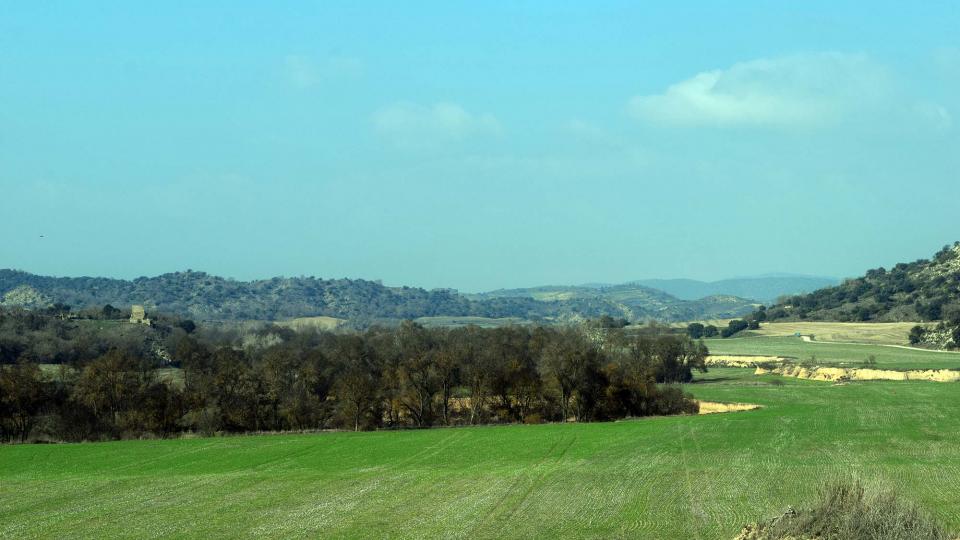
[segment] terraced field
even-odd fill
[[[792,357],[802,361],[813,359],[820,365],[834,364],[850,366],[862,363],[870,356],[874,356],[878,367],[893,369],[960,369],[960,352],[932,351],[885,345],[849,343],[832,343],[819,341],[807,342],[797,337],[752,336],[735,338],[704,340],[711,353],[718,355],[778,355]]]
[[[715,369],[687,387],[705,400],[761,404],[760,410],[702,416],[657,418],[610,423],[462,428],[395,432],[319,434],[0,447],[0,536],[5,537],[293,537],[552,537],[731,538],[743,523],[774,515],[789,505],[801,505],[813,496],[820,480],[856,475],[868,483],[894,486],[955,529],[960,529],[960,389],[955,384],[878,382],[841,385],[752,375],[751,369]]]

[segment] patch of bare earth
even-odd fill
[[[709,414],[735,412],[752,410],[760,408],[760,405],[745,403],[730,403],[703,401],[698,401],[699,407],[699,415]]]

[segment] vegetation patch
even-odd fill
[[[766,522],[746,526],[734,540],[948,540],[954,537],[932,518],[916,506],[901,499],[896,493],[889,491],[869,491],[860,482],[848,483],[832,483],[821,489],[818,501],[811,508],[800,510],[789,509],[781,515]]]
[[[265,325],[247,330],[159,318],[150,326],[103,320],[72,320],[53,309],[39,312],[19,309],[0,310],[0,441],[81,441],[111,439],[173,437],[188,433],[216,434],[338,429],[365,430],[504,423],[589,422],[631,417],[697,413],[696,403],[676,385],[691,381],[694,371],[705,371],[706,347],[680,334],[659,334],[659,327],[629,329],[592,324],[559,328],[534,326],[429,328],[407,321],[396,327],[380,327],[361,332],[320,329],[336,320],[311,320],[297,331],[284,326]],[[136,334],[131,342],[120,339],[128,330]]]

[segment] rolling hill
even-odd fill
[[[681,299],[692,300],[717,295],[727,295],[756,300],[763,303],[772,303],[782,296],[806,293],[838,284],[837,280],[831,278],[803,276],[773,275],[767,276],[736,278],[709,282],[687,279],[652,279],[636,281],[637,284],[661,290]]]
[[[766,309],[765,320],[776,319],[848,322],[855,321],[901,322],[908,321],[941,322],[937,326],[922,328],[910,337],[913,343],[924,343],[943,348],[960,347],[960,241],[950,246],[946,246],[928,260],[922,259],[909,263],[900,263],[888,270],[883,267],[869,270],[861,277],[846,280],[839,285],[818,290],[809,294],[793,296]]]
[[[412,287],[388,287],[374,281],[345,279],[330,280],[308,277],[240,281],[192,271],[171,273],[131,280],[87,277],[49,277],[13,270],[0,270],[0,296],[4,305],[39,307],[57,302],[78,308],[142,304],[152,311],[160,311],[200,320],[282,320],[301,317],[331,317],[348,320],[357,325],[425,317],[459,317],[512,318],[546,322],[559,322],[609,316],[634,322],[653,319],[667,321],[740,316],[756,307],[750,301],[730,296],[715,296],[692,301],[679,299],[661,291],[637,285],[623,285],[599,288],[581,287],[548,287],[495,292],[468,296],[449,289],[428,290]]]
[[[577,301],[608,306],[620,313],[609,313],[633,321],[651,319],[673,321],[735,317],[745,314],[754,303],[749,300],[730,295],[714,295],[692,300],[683,300],[661,290],[636,284],[623,284],[621,285],[589,286],[549,286],[515,289],[504,289],[467,296],[478,301],[488,301],[492,299],[511,299],[520,298],[531,299],[543,302],[572,302]]]
[[[843,321],[936,321],[952,315],[952,310],[960,307],[960,242],[941,250],[931,259],[922,259],[909,263],[900,263],[888,270],[883,267],[869,270],[861,277],[846,280],[838,285],[821,289],[808,294],[792,296],[766,310],[769,319],[784,318]]]

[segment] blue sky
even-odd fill
[[[673,277],[708,279],[773,272],[852,276],[872,267],[925,257],[960,237],[960,13],[957,2],[805,2],[791,7],[782,2],[413,2],[362,2],[165,3],[3,2],[0,14],[0,265],[44,274],[134,277],[190,268],[242,279],[287,275],[382,279],[385,283],[475,289]]]

